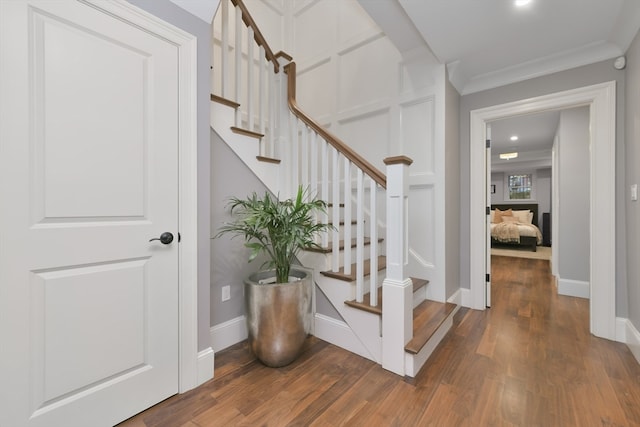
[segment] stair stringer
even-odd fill
[[[277,164],[259,161],[256,157],[259,153],[259,141],[255,138],[235,133],[230,130],[234,123],[234,108],[215,102],[211,102],[210,115],[210,123],[212,128],[220,137],[247,166],[266,187],[274,194],[279,194],[282,187],[283,179],[283,169],[282,164]]]
[[[344,346],[340,339],[327,336],[322,337],[325,341],[354,352],[354,347],[363,348],[367,352],[355,351],[361,356],[380,364],[382,356],[381,320],[379,315],[374,314],[347,306],[344,302],[355,298],[355,282],[348,282],[323,276],[320,272],[330,269],[330,260],[331,254],[324,254],[305,252],[299,257],[302,264],[306,267],[313,269],[316,286],[321,290],[342,318],[360,344],[349,348]],[[368,280],[366,280],[366,286],[368,286]]]

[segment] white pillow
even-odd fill
[[[533,212],[530,212],[528,215],[527,219],[527,223],[530,224],[532,224],[533,216],[534,216]]]
[[[512,216],[516,217],[518,222],[526,224],[530,224],[532,222],[527,218],[529,218],[530,210],[513,210],[512,212]]]

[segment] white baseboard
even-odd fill
[[[452,303],[457,305],[458,306],[462,305],[462,290],[460,287],[447,301],[448,303]]]
[[[368,351],[351,329],[346,323],[321,314],[316,313],[314,318],[315,330],[314,335],[318,338],[328,342],[365,358],[372,359]]]
[[[198,386],[212,379],[214,375],[214,353],[213,348],[209,347],[198,353],[197,362],[197,386]]]
[[[640,363],[640,333],[629,319],[621,318],[616,318],[616,340],[626,343],[637,361]]]
[[[214,326],[210,328],[211,346],[214,352],[217,352],[233,345],[246,339],[248,335],[247,332],[245,316],[240,316],[225,322]]]
[[[461,306],[469,308],[473,307],[472,306],[471,290],[466,288],[460,288],[461,302]]]
[[[590,295],[590,286],[589,282],[584,281],[580,281],[568,279],[563,279],[558,277],[557,282],[558,290],[558,294],[561,295],[577,297],[589,299]]]

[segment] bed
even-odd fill
[[[492,247],[503,245],[512,245],[530,248],[534,253],[537,249],[537,245],[542,244],[542,236],[538,227],[538,204],[491,204],[491,243]],[[529,214],[524,212],[529,210]]]

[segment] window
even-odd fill
[[[515,175],[508,175],[508,190],[509,200],[527,200],[532,198],[532,174],[519,174]]]

